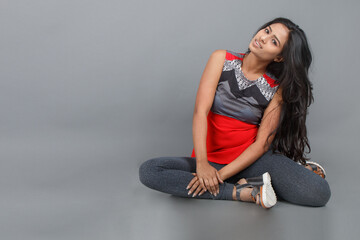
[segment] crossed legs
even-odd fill
[[[324,206],[329,200],[331,193],[327,181],[311,171],[280,154],[274,154],[269,150],[253,164],[239,173],[224,181],[224,184],[219,184],[219,193],[216,197],[207,191],[200,196],[195,196],[195,198],[204,199],[229,200],[233,200],[234,184],[243,178],[247,178],[259,176],[266,172],[270,173],[272,181],[272,185],[278,198],[296,204],[310,206]],[[195,158],[187,157],[160,157],[148,160],[141,165],[139,169],[139,176],[142,183],[150,188],[166,193],[181,197],[192,197],[185,188],[194,177],[192,173],[196,172],[196,162]],[[219,170],[226,165],[208,162],[214,167]]]

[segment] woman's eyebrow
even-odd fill
[[[274,36],[279,43],[279,47],[281,44],[279,40],[275,34]],[[272,31],[271,26],[269,24],[269,28],[272,33]]]

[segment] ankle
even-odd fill
[[[237,200],[236,195],[236,188],[234,185],[232,196],[233,200]]]
[[[251,195],[253,188],[246,187],[248,188],[243,188],[240,193],[240,201],[251,202],[256,202],[256,200],[254,201]],[[232,193],[233,200],[238,200],[236,194],[236,188],[234,185],[233,191],[233,195]],[[246,184],[248,182],[243,178],[239,180],[238,183],[242,185],[242,184]]]
[[[234,186],[232,196],[233,200],[238,200],[237,197],[236,186]],[[237,182],[237,183],[241,185],[244,184],[246,184],[247,183],[245,179],[243,178],[241,179]],[[241,201],[242,199],[242,192],[244,191],[241,191],[240,196]]]
[[[305,169],[306,168],[312,171],[312,169],[310,165],[305,165]]]

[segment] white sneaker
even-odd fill
[[[274,190],[271,184],[271,179],[270,174],[267,172],[260,176],[256,177],[248,178],[245,179],[247,183],[243,184],[235,183],[236,189],[236,196],[237,200],[241,201],[240,198],[240,191],[244,188],[253,188],[252,192],[251,193],[251,197],[254,202],[267,209],[273,207],[277,202],[277,198]],[[256,199],[258,195],[259,196],[259,200],[257,203]]]

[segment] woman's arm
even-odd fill
[[[199,86],[197,93],[194,111],[193,116],[193,123],[192,127],[194,148],[196,157],[197,164],[207,163],[206,137],[207,135],[207,116],[213,103],[214,98],[219,79],[222,72],[222,68],[224,63],[226,52],[225,50],[215,50],[211,55],[207,63],[201,78]]]
[[[207,63],[201,78],[197,93],[193,117],[193,125],[192,125],[194,149],[196,157],[196,170],[201,184],[204,189],[205,187],[213,194],[218,191],[218,180],[221,180],[216,169],[211,166],[208,162],[207,157],[206,141],[207,135],[207,116],[213,103],[215,93],[222,70],[226,54],[226,50],[216,50],[211,55]]]
[[[222,180],[229,178],[243,170],[249,166],[253,163],[259,158],[268,150],[271,143],[274,138],[275,134],[273,134],[268,140],[268,136],[277,128],[280,118],[282,100],[281,93],[281,89],[278,89],[265,111],[257,134],[255,142],[249,146],[246,150],[233,161],[218,171]]]

